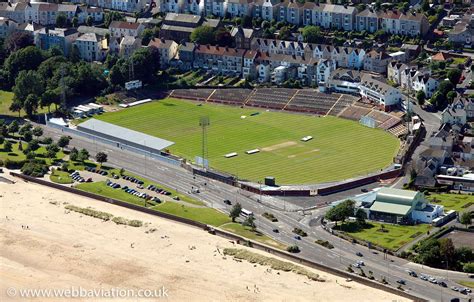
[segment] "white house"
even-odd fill
[[[374,78],[369,74],[364,74],[361,78],[361,82],[359,87],[361,96],[366,99],[371,101],[386,109],[389,109],[396,106],[401,103],[402,99],[402,95],[399,90],[389,85]]]
[[[104,59],[108,47],[107,43],[107,39],[94,33],[87,33],[80,36],[75,40],[73,44],[79,51],[80,55],[83,60],[91,62],[92,61],[100,61]]]

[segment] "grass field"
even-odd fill
[[[11,116],[18,117],[18,112],[11,112],[9,108],[13,100],[13,93],[11,92],[0,90],[0,116],[4,115],[7,116]],[[48,111],[47,107],[43,108],[38,108],[38,113],[47,113]],[[26,112],[22,111],[21,110],[21,115],[24,116]]]
[[[0,160],[4,161],[8,159],[8,160],[15,161],[21,161],[26,160],[26,156],[23,152],[19,150],[19,144],[15,142],[12,143],[12,148],[10,152],[8,152],[4,149],[3,145],[0,145]],[[34,152],[37,154],[36,158],[40,159],[44,159],[49,166],[52,162],[50,158],[43,157],[46,152],[46,147],[42,146]],[[64,157],[64,153],[60,150],[56,155],[56,159],[60,159]],[[28,143],[23,142],[22,144],[23,148],[26,148],[27,144]]]
[[[55,170],[50,176],[50,180],[53,182],[61,184],[69,184],[73,183],[73,181],[68,172],[61,171]]]
[[[175,142],[169,151],[193,161],[196,155],[201,155],[201,129],[199,125],[199,118],[207,115],[210,119],[210,125],[208,129],[208,158],[212,167],[236,175],[240,178],[255,181],[263,180],[264,176],[274,176],[279,184],[296,184],[326,182],[350,178],[378,170],[390,164],[399,147],[398,139],[382,130],[364,127],[355,122],[330,116],[320,117],[278,112],[272,112],[211,104],[197,104],[192,102],[172,99],[168,99],[115,112],[102,114],[98,119]],[[257,148],[261,150],[258,154],[248,155],[244,152]],[[299,140],[308,135],[313,136],[313,140],[304,143]],[[239,155],[228,159],[223,155],[236,151]],[[256,112],[260,114],[253,116],[249,116]]]
[[[467,211],[470,206],[474,206],[474,196],[470,195],[452,194],[432,194],[427,197],[432,202],[444,206],[445,210],[454,210],[458,212],[462,212]]]
[[[427,224],[421,224],[414,226],[407,226],[387,224],[383,224],[385,232],[380,231],[382,224],[370,221],[365,228],[358,228],[356,223],[346,223],[342,226],[342,230],[352,237],[356,239],[371,243],[388,249],[393,251],[397,250],[404,245],[412,241],[417,237],[427,232],[432,227]]]
[[[184,205],[171,202],[165,202],[165,203],[152,207],[152,209],[162,212],[185,218],[189,219],[214,226],[219,226],[226,223],[231,222],[231,219],[226,215],[214,209],[210,208],[200,208],[188,207]]]

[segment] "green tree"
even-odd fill
[[[56,18],[56,27],[63,28],[67,27],[68,19],[67,21],[67,16],[63,13],[59,13]]]
[[[278,38],[282,40],[287,40],[289,39],[291,35],[291,31],[289,27],[288,26],[284,26],[282,27],[281,27],[278,33]]]
[[[25,112],[26,113],[28,117],[32,117],[33,115],[37,113],[37,109],[39,105],[39,97],[35,94],[31,94],[29,95],[28,95],[23,105]]]
[[[142,43],[142,45],[148,45],[150,42],[154,37],[154,31],[151,29],[147,29],[149,28],[145,29],[144,29],[141,35]]]
[[[454,87],[458,84],[460,79],[462,75],[462,70],[458,69],[450,69],[447,73],[447,77]]]
[[[471,213],[468,211],[461,213],[459,220],[460,220],[460,223],[466,226],[467,229],[470,224],[471,224]]]
[[[72,161],[79,161],[79,154],[78,150],[74,147],[69,154],[69,159]]]
[[[13,86],[18,75],[22,70],[36,70],[41,63],[44,59],[43,51],[34,46],[29,46],[19,50],[12,53],[6,60],[4,64],[4,70],[10,85]]]
[[[97,162],[102,166],[103,163],[106,162],[107,162],[107,154],[103,152],[98,152],[95,157]]]
[[[246,226],[250,227],[254,232],[256,228],[255,220],[255,217],[252,215],[250,215],[244,220],[243,225]]]
[[[85,148],[81,149],[78,155],[78,160],[82,162],[83,162],[88,159],[90,155],[89,156],[89,152],[85,149],[83,149]]]
[[[149,83],[155,78],[156,74],[159,69],[159,51],[153,47],[148,48],[142,48],[135,51],[131,57],[130,62],[133,62],[134,68],[135,78],[140,80],[145,83]]]
[[[57,88],[53,90],[46,90],[42,95],[40,103],[41,107],[46,107],[48,108],[48,112],[51,113],[51,111],[50,109],[52,104],[54,104],[56,105],[56,109],[57,111],[57,107],[60,103],[60,94]]]
[[[19,125],[17,120],[15,120],[9,124],[8,129],[8,130],[10,134],[14,134],[18,132],[19,130]]]
[[[425,104],[426,96],[426,95],[423,90],[421,90],[417,92],[416,97],[417,101],[420,106],[423,106]]]
[[[76,63],[80,61],[81,61],[81,57],[80,52],[76,44],[72,45],[71,50],[69,54],[69,59],[72,63]]]
[[[31,140],[28,144],[26,149],[28,149],[34,151],[38,150],[40,146],[39,143],[40,142],[36,139]]]
[[[233,45],[234,41],[233,36],[232,38],[231,34],[226,28],[222,27],[220,28],[218,28],[215,33],[215,43],[220,46],[226,47],[230,47]]]
[[[38,138],[43,135],[43,129],[39,126],[37,126],[33,128],[32,132],[35,137]]]
[[[86,25],[88,26],[92,26],[93,24],[93,20],[92,16],[88,16],[86,20]]]
[[[39,105],[39,97],[44,91],[44,84],[39,74],[36,71],[30,70],[28,71],[21,71],[15,81],[15,85],[13,88],[14,98],[14,102],[16,102],[24,109],[27,114],[31,115],[31,113],[35,112]],[[31,95],[34,95],[28,100],[28,104],[26,99]]]
[[[114,21],[125,21],[125,19],[121,12],[115,11],[111,11],[107,13],[106,12],[104,19],[104,23],[105,27],[109,27],[111,22]]]
[[[302,31],[302,35],[305,42],[310,43],[320,43],[322,36],[319,27],[311,25],[308,25],[304,27]]]
[[[24,48],[28,46],[34,46],[34,43],[33,36],[29,33],[25,31],[15,31],[11,33],[10,33],[6,39],[4,43],[4,48],[7,53],[11,53],[19,50]]]
[[[61,136],[58,141],[58,143],[57,143],[59,147],[63,149],[69,144],[70,140],[71,139],[67,136]]]
[[[455,259],[456,251],[453,243],[451,239],[449,238],[441,238],[439,240],[440,256],[447,261],[446,267],[447,265],[448,269],[450,267],[454,267],[455,265]]]
[[[357,221],[360,225],[364,225],[367,218],[367,214],[366,213],[363,209],[359,208],[356,212],[355,216],[357,220]]]
[[[1,145],[5,142],[5,138],[2,136],[0,136],[0,145]]]
[[[6,140],[3,145],[3,149],[7,152],[11,152],[12,150],[12,143],[10,141]]]
[[[332,221],[336,222],[336,226],[338,221],[344,222],[347,218],[354,215],[355,206],[355,202],[351,200],[346,200],[333,207],[326,213],[325,218],[331,221]]]
[[[451,91],[447,93],[446,98],[450,104],[451,103],[452,103],[457,96],[457,95],[456,91]]]
[[[73,17],[72,22],[72,27],[77,28],[78,26],[79,21],[77,17]]]
[[[18,112],[18,116],[20,119],[21,115],[21,112],[23,105],[21,102],[22,101],[16,100],[14,99],[10,106],[9,105],[9,110],[13,112]]]
[[[241,204],[240,203],[236,203],[231,209],[230,212],[229,217],[231,217],[233,222],[235,222],[235,219],[240,215],[242,208]]]
[[[192,42],[204,45],[209,44],[214,44],[215,40],[215,32],[213,28],[209,26],[205,25],[204,25],[196,28],[195,28],[191,34],[190,38]]]

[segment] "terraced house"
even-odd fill
[[[242,74],[243,56],[246,50],[219,46],[203,45],[196,45],[194,52],[193,68],[200,68],[221,74],[238,76]]]
[[[227,13],[232,17],[237,17],[250,16],[252,15],[253,5],[253,1],[251,0],[228,0],[227,9]]]

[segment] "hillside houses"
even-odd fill
[[[366,31],[372,33],[380,29],[385,29],[388,33],[412,36],[425,35],[429,28],[428,19],[422,13],[408,12],[404,13],[397,10],[385,10],[376,11],[368,9],[359,12],[355,6],[334,4],[327,4],[316,2],[308,2],[304,3],[294,0],[258,0],[254,1],[244,0],[157,0],[158,13],[185,13],[223,18],[227,16],[234,17],[249,16],[269,21],[283,21],[298,26],[315,25],[325,29],[334,29],[348,31]]]
[[[439,81],[431,77],[429,70],[422,71],[413,66],[409,66],[405,64],[398,61],[391,61],[387,67],[387,79],[398,85],[403,89],[409,91],[411,90],[416,92],[420,91],[424,92],[426,97],[430,98],[439,86]]]
[[[55,25],[57,16],[61,14],[66,17],[67,21],[71,23],[73,18],[77,17],[80,23],[84,23],[90,15],[95,22],[101,22],[104,16],[103,9],[101,8],[82,7],[74,4],[61,4],[42,2],[19,2],[15,3],[3,2],[0,5],[0,17],[8,18],[18,23],[36,23],[44,26],[49,25]]]

